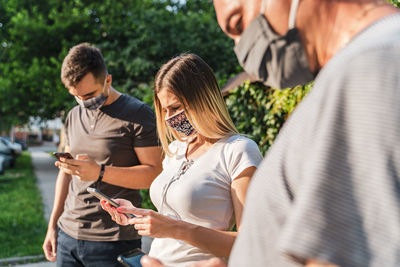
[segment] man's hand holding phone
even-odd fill
[[[55,164],[59,169],[68,174],[73,175],[77,177],[82,180],[89,181],[95,181],[98,179],[101,167],[99,164],[98,164],[86,154],[78,154],[75,159],[68,155],[64,154],[66,157],[59,155],[58,161],[55,162]],[[55,154],[53,155],[58,157]]]
[[[59,161],[62,159],[60,158],[73,159],[73,157],[70,153],[66,152],[53,152],[52,155],[57,158],[58,162]]]

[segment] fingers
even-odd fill
[[[112,206],[105,200],[101,200],[100,203],[103,209],[107,211],[110,215],[113,221],[121,225],[130,225],[134,224],[134,228],[138,230],[140,235],[149,235],[150,217],[141,215],[142,214],[146,214],[151,215],[155,211],[145,209],[131,208],[121,208],[123,207],[116,208]],[[112,199],[119,204],[123,204],[127,205],[129,203],[131,206],[131,202],[123,199]],[[131,213],[139,216],[140,217],[128,218],[124,213]]]
[[[114,207],[111,207],[111,215],[113,220],[117,223],[121,225],[129,225],[127,217],[122,213],[118,212]]]
[[[164,228],[162,226],[163,222],[159,220],[152,215],[147,215],[149,216],[137,217],[128,219],[128,224],[133,224],[135,229],[137,230],[139,235],[144,236],[158,237],[165,236],[165,232],[163,235]]]
[[[135,223],[134,226],[135,229],[139,231],[147,231],[148,233],[148,229],[150,225],[145,223]]]
[[[127,207],[123,205],[117,208],[118,211],[124,213],[129,213],[133,214],[137,216],[146,216],[150,215],[154,213],[154,211],[149,209],[145,209],[137,208],[132,205],[131,207]]]
[[[88,155],[89,154],[77,154],[76,157],[77,160],[89,160],[90,159]]]
[[[56,246],[55,242],[47,240],[43,245],[43,249],[46,259],[50,261],[55,261],[56,259]]]
[[[54,256],[50,247],[44,245],[43,248],[44,253],[47,260],[52,261],[53,261],[54,257]]]
[[[199,261],[188,266],[191,267],[226,267],[227,265],[224,261],[219,258],[218,258],[215,257],[208,260]]]
[[[116,202],[122,206],[127,208],[128,207],[134,207],[134,206],[129,200],[117,198],[118,199],[112,199]]]
[[[63,163],[74,166],[78,166],[82,165],[83,161],[81,160],[74,159],[60,158],[61,159],[57,162],[62,163]]]
[[[79,167],[81,167],[77,165],[73,165],[65,162],[60,161],[56,161],[55,164],[55,166],[59,167],[62,170],[68,173],[69,174],[74,174],[75,172],[79,172]]]
[[[164,265],[158,260],[154,258],[152,258],[148,256],[143,256],[141,259],[140,263],[141,263],[143,267],[163,267]]]
[[[57,244],[56,244],[57,242],[55,238],[53,241],[52,239],[52,261],[55,261],[56,260],[57,248]]]
[[[111,215],[112,215],[111,212],[111,206],[107,201],[103,200],[101,200],[100,203],[101,207]]]
[[[101,199],[100,202],[101,207],[106,211],[108,212],[108,208],[111,206],[108,202],[103,199]]]

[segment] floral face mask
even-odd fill
[[[165,120],[168,126],[179,132],[185,134],[183,135],[188,136],[195,132],[195,130],[187,118],[184,112],[184,110],[182,110],[182,111],[169,117],[166,117]]]

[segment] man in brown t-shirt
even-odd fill
[[[110,217],[101,207],[98,200],[87,192],[87,187],[95,187],[112,198],[118,197],[127,198],[140,207],[141,199],[137,189],[148,188],[156,176],[160,173],[162,156],[157,137],[154,114],[150,107],[137,99],[118,92],[111,86],[112,78],[108,73],[100,50],[84,42],[71,48],[62,65],[61,77],[63,83],[79,104],[69,112],[65,122],[66,138],[66,151],[73,155],[74,159],[62,159],[56,163],[60,170],[57,178],[54,205],[43,247],[47,260],[56,261],[58,266],[85,266],[89,265],[106,266],[118,266],[117,255],[121,253],[141,245],[140,238],[133,227],[120,226],[112,221]]]

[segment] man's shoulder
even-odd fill
[[[132,96],[126,94],[122,94],[120,97],[120,102],[118,106],[118,109],[123,110],[121,109],[127,110],[125,109],[132,111],[137,111],[141,109],[149,109],[151,110],[150,106],[142,101]]]
[[[125,94],[121,94],[121,95],[116,101],[115,105],[108,107],[103,108],[102,111],[110,115],[114,118],[119,118],[117,119],[133,122],[137,122],[148,119],[154,119],[154,113],[150,106],[136,98]]]

